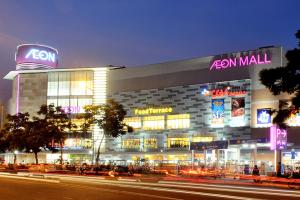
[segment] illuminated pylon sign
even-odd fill
[[[270,127],[270,141],[271,145],[270,149],[273,150],[282,150],[286,148],[287,144],[287,130],[283,129],[281,129],[275,125]]]

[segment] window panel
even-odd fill
[[[143,118],[143,129],[146,130],[160,130],[164,129],[165,125],[164,116],[147,116]]]
[[[180,129],[189,128],[190,126],[190,115],[188,114],[178,114],[176,115],[168,115],[167,118],[167,129]]]
[[[135,148],[135,149],[140,147],[140,139],[126,139],[122,141],[122,144],[123,148]]]
[[[124,118],[124,123],[134,128],[135,129],[140,129],[142,127],[141,118],[142,117],[127,117],[129,118]]]
[[[157,139],[155,138],[146,138],[148,139],[144,139],[144,147],[147,148],[157,148]]]
[[[70,95],[70,72],[60,72],[59,75],[59,89],[58,96],[65,96]]]
[[[185,148],[189,147],[189,138],[168,138],[168,148]]]
[[[213,137],[205,137],[199,136],[201,137],[194,137],[192,138],[192,142],[209,142],[213,141]]]

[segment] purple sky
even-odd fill
[[[59,52],[59,67],[64,68],[86,66],[102,66],[107,64],[131,66],[155,63],[166,61],[213,55],[250,49],[270,45],[281,45],[286,49],[296,48],[297,42],[293,34],[300,28],[300,0],[256,0],[246,1],[234,0],[230,1],[218,0],[209,0],[205,1],[195,0],[25,0],[1,0],[0,13],[0,73],[1,77],[5,76],[8,72],[15,69],[14,54],[17,45],[24,43],[36,43],[45,44],[56,48]],[[0,89],[1,93],[0,100],[7,100],[11,94],[11,82],[7,80],[0,80]]]

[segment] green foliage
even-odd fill
[[[52,105],[42,105],[37,113],[41,117],[33,117],[31,120],[28,113],[19,113],[15,115],[7,115],[7,122],[5,125],[5,129],[1,130],[0,135],[0,151],[4,152],[4,151],[8,150],[12,152],[16,150],[35,154],[36,163],[38,163],[38,158],[37,154],[44,149],[48,149],[52,151],[56,150],[50,144],[54,142],[59,143],[61,151],[61,158],[63,153],[62,149],[66,138],[68,133],[77,127],[72,123],[70,117],[59,107],[55,107]],[[62,165],[62,158],[61,163]]]
[[[51,141],[59,144],[60,146],[61,157],[60,162],[61,166],[63,163],[63,150],[64,142],[67,137],[68,133],[75,129],[76,125],[72,122],[70,116],[61,109],[61,107],[55,107],[55,106],[51,104],[52,105],[42,105],[37,113],[42,117],[41,119],[43,122],[45,126],[45,131],[48,136],[47,137],[51,139]],[[51,147],[48,148],[51,149]]]
[[[288,62],[286,66],[282,66],[277,68],[269,69],[265,69],[260,72],[260,79],[261,83],[267,87],[271,91],[273,95],[278,95],[285,92],[292,95],[291,101],[292,105],[290,105],[286,102],[281,102],[278,110],[274,110],[271,112],[276,114],[273,120],[273,123],[278,124],[280,127],[285,128],[287,127],[286,121],[293,112],[297,112],[300,107],[300,48],[296,48],[291,50],[286,53],[286,57]],[[298,47],[300,47],[300,30],[297,30],[296,37],[299,41]]]
[[[98,164],[100,155],[100,151],[104,136],[116,138],[129,132],[133,131],[132,127],[126,125],[123,121],[125,116],[126,116],[126,112],[121,104],[111,99],[109,99],[106,104],[102,105],[91,105],[85,106],[85,113],[78,116],[79,119],[84,119],[84,123],[82,124],[81,129],[84,133],[85,132],[89,131],[92,125],[97,125],[101,129],[103,129],[104,133],[103,137],[101,139],[99,146],[97,147],[96,164]]]
[[[25,138],[26,132],[27,124],[29,121],[29,114],[27,113],[19,113],[15,115],[7,115],[7,123],[5,124],[4,129],[6,133],[6,138],[8,142],[8,150],[13,151],[17,150],[22,151],[26,146]]]
[[[3,129],[4,130],[0,130],[0,152],[2,153],[6,152],[6,149],[7,151],[9,147],[9,143],[7,139],[7,134],[5,130]]]

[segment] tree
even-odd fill
[[[47,145],[51,142],[51,138],[48,133],[47,126],[48,125],[46,121],[42,119],[35,117],[34,117],[32,121],[28,121],[26,125],[24,138],[25,140],[25,152],[30,153],[34,153],[35,157],[36,164],[38,164],[38,153],[43,150],[41,149],[46,149]]]
[[[260,72],[260,79],[261,83],[267,87],[271,91],[273,95],[278,95],[285,92],[292,95],[291,101],[291,105],[285,101],[280,102],[278,110],[272,110],[272,114],[277,113],[273,120],[273,123],[276,124],[282,128],[287,128],[286,120],[290,117],[291,114],[298,112],[300,105],[300,48],[294,48],[296,49],[290,50],[286,53],[286,57],[288,62],[286,66],[281,66],[277,68],[265,69]],[[300,30],[298,30],[295,37],[299,40],[298,47],[300,47]]]
[[[21,151],[25,148],[26,144],[25,139],[26,127],[29,120],[29,114],[27,113],[19,113],[15,115],[7,115],[7,122],[4,127],[5,135],[6,133],[6,138],[8,143],[7,146],[10,151],[14,152],[14,165],[16,162],[16,155],[15,151]]]
[[[82,131],[85,132],[89,131],[92,125],[96,125],[101,129],[103,129],[103,134],[97,147],[96,156],[96,165],[99,165],[100,156],[101,148],[103,141],[105,137],[111,137],[116,138],[129,132],[133,131],[131,127],[126,125],[123,121],[126,114],[126,112],[121,104],[111,99],[105,104],[101,105],[89,105],[85,106],[85,113],[77,117],[85,120],[84,121],[81,127]]]
[[[71,121],[71,120],[67,113],[65,113],[63,109],[62,110],[60,106],[56,107],[55,106],[51,104],[52,105],[43,105],[41,106],[39,112],[38,110],[38,114],[43,116],[42,120],[45,120],[46,125],[47,123],[46,131],[48,135],[53,141],[54,142],[59,144],[60,148],[60,164],[62,167],[63,161],[63,152],[64,142],[67,137],[68,134],[72,128],[76,127]]]
[[[9,147],[9,143],[7,139],[7,132],[3,129],[1,130],[0,131],[0,152],[3,153],[7,151]]]

